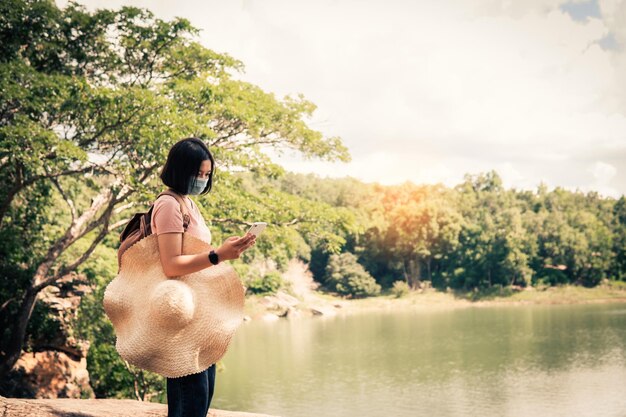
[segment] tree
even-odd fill
[[[626,197],[622,196],[615,204],[613,210],[615,236],[613,242],[613,252],[615,256],[613,263],[612,272],[615,279],[626,281]]]
[[[331,255],[326,270],[325,286],[331,290],[340,294],[355,297],[364,297],[376,295],[380,293],[381,288],[370,274],[358,263],[355,255],[347,252],[344,253]]]
[[[450,265],[452,272],[451,285],[455,288],[471,289],[476,288],[488,288],[495,285],[529,285],[533,274],[529,264],[529,254],[533,244],[533,237],[527,233],[523,221],[522,205],[517,199],[514,191],[503,190],[501,179],[496,172],[492,171],[474,176],[466,175],[464,182],[456,187],[458,200],[457,204],[464,219],[463,227],[460,233],[458,250],[451,256],[452,260]]]
[[[214,151],[217,160],[216,179],[227,181],[229,172],[243,169],[266,175],[276,175],[283,171],[262,152],[262,146],[296,149],[307,157],[346,161],[350,156],[338,137],[326,137],[308,127],[304,121],[316,108],[301,96],[279,99],[251,84],[231,79],[231,71],[243,71],[243,63],[227,55],[215,53],[193,40],[197,32],[184,18],[165,21],[155,18],[150,11],[126,6],[117,11],[101,10],[91,13],[73,2],[61,10],[50,1],[8,0],[0,4],[0,85],[3,96],[0,105],[0,179],[13,187],[0,189],[0,234],[8,243],[2,246],[3,282],[18,286],[13,299],[2,300],[3,317],[10,326],[3,330],[0,363],[0,379],[13,367],[21,352],[29,320],[40,292],[62,278],[71,278],[108,234],[127,224],[130,209],[144,208],[160,190],[157,172],[173,142],[186,136],[202,137]],[[246,220],[223,213],[222,223],[242,224]],[[71,251],[77,241],[90,241],[79,254]],[[58,201],[68,208],[59,210]]]
[[[432,281],[434,272],[438,273],[441,261],[445,256],[456,248],[461,227],[461,217],[453,206],[446,190],[442,186],[426,187],[418,187],[406,185],[391,190],[385,195],[383,204],[387,215],[388,226],[385,239],[390,246],[395,258],[402,265],[402,272],[408,285],[414,289],[419,286],[422,279]]]
[[[537,238],[538,247],[532,263],[540,278],[550,284],[575,283],[590,286],[596,285],[609,271],[614,254],[613,235],[611,223],[612,215],[610,208],[600,209],[599,197],[570,192],[559,188],[545,195],[533,231]]]

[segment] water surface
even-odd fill
[[[432,312],[402,310],[394,312],[376,311],[332,317],[317,317],[271,322],[254,321],[242,324],[224,358],[225,372],[218,373],[212,407],[270,414],[286,417],[530,416],[535,417],[552,416],[626,416],[626,303],[612,304],[485,307],[474,307]]]

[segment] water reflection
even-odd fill
[[[273,414],[286,417],[353,416],[538,416],[622,416],[626,414],[626,311],[623,304],[568,306],[525,306],[470,308],[426,313],[422,311],[372,312],[350,316],[246,323],[238,332],[225,359],[226,371],[217,375],[217,387],[213,405],[218,408]]]

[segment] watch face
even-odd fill
[[[211,263],[216,264],[218,263],[218,256],[216,252],[212,251],[211,251],[209,255],[209,259]]]

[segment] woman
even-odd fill
[[[202,270],[225,260],[236,259],[247,249],[255,244],[255,236],[248,233],[242,237],[234,236],[227,238],[221,246],[209,252],[190,255],[181,255],[183,224],[183,217],[179,203],[176,198],[164,194],[154,202],[151,224],[152,233],[157,235],[160,258],[164,272],[169,277],[185,275]],[[187,138],[176,143],[170,150],[160,176],[165,185],[182,196],[187,206],[190,218],[186,232],[211,244],[211,234],[197,206],[187,195],[205,194],[211,191],[214,168],[214,159],[206,145],[199,138]],[[167,391],[168,417],[203,417],[207,415],[214,390],[215,380],[215,363],[202,372],[177,378],[167,378]]]

